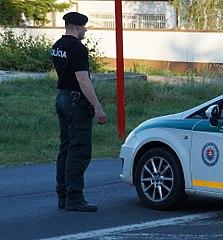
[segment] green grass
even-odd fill
[[[56,91],[56,82],[54,78],[50,77],[36,80],[32,79],[7,81],[0,83],[0,165],[13,165],[31,163],[49,163],[55,161],[58,147],[58,130],[57,117],[55,113],[54,106]],[[133,80],[127,80],[125,89],[126,97],[126,130],[127,134],[140,123],[149,118],[182,111],[197,105],[222,93],[222,85],[203,82],[199,84],[192,81],[180,85],[174,84],[174,85]],[[99,125],[94,122],[93,137],[93,158],[110,157],[116,157],[119,153],[120,147],[124,140],[118,139],[116,125],[116,84],[112,81],[98,81],[95,85],[96,91],[104,108],[107,115],[107,123],[104,125]]]
[[[204,79],[209,78],[222,78],[223,76],[223,69],[222,65],[216,64],[214,65],[216,66],[207,66],[204,68],[200,69],[196,69],[196,68],[186,71],[183,72],[170,70],[170,68],[169,64],[167,64],[161,68],[162,67],[156,68],[152,67],[148,65],[142,64],[133,64],[133,66],[128,69],[127,70],[134,73],[139,73],[148,75],[165,76],[183,76],[189,78],[187,79],[192,79],[196,77],[203,77]]]

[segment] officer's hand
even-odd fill
[[[101,106],[99,106],[95,108],[95,115],[96,121],[100,124],[104,124],[106,121],[106,116]]]

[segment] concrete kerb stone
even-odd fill
[[[94,74],[91,74],[92,79],[96,84],[99,81],[116,81],[116,73],[93,73]],[[147,76],[145,74],[141,74],[135,73],[126,72],[125,74],[124,72],[124,79],[127,80],[132,80],[136,79],[141,80],[147,80]]]
[[[0,82],[6,80],[11,80],[19,78],[40,78],[45,77],[49,74],[48,73],[30,72],[15,72],[0,70]],[[96,74],[91,74],[92,80],[95,82],[103,80],[112,81],[116,80],[116,74],[114,73],[94,73]],[[132,73],[125,73],[124,76],[125,80],[136,79],[143,80],[147,80],[147,76],[142,74]]]
[[[0,82],[7,80],[14,80],[18,78],[42,78],[47,76],[48,74],[49,73],[30,72],[15,72],[0,70]]]
[[[174,84],[180,84],[189,82],[208,83],[214,82],[217,83],[223,83],[223,79],[218,77],[219,78],[213,77],[199,77],[179,76],[157,76],[135,73],[128,72],[130,73],[125,73],[124,76],[125,80],[134,80],[134,79],[147,81],[150,82],[158,82]],[[98,73],[96,74],[92,74],[92,80],[96,83],[101,80],[114,81],[116,80],[116,74],[114,73],[108,73],[104,74],[102,73]]]
[[[151,76],[147,75],[147,80],[149,81],[158,82],[174,84],[179,84],[192,82],[203,83],[212,83],[212,82],[220,84],[221,83],[223,83],[223,78],[217,77],[198,77],[180,76]]]
[[[125,72],[124,76],[125,80],[132,80],[136,79],[139,80],[161,82],[174,84],[178,84],[192,81],[209,83],[214,81],[216,83],[222,83],[223,79],[221,78],[195,77],[191,78],[187,76],[155,76],[143,74],[129,72]],[[13,80],[19,78],[42,78],[47,76],[49,74],[46,72],[17,72],[0,70],[0,82],[7,80]],[[93,73],[91,75],[93,82],[97,83],[99,81],[116,81],[116,73]]]

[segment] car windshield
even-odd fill
[[[212,105],[213,105],[217,104],[220,108],[221,110],[220,119],[223,119],[223,99],[217,101],[216,102],[209,105],[201,109],[200,109],[187,117],[187,119],[207,119],[206,113],[205,113],[208,108]]]

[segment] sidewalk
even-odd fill
[[[6,71],[0,70],[0,82],[4,81],[5,80],[20,78],[40,78],[44,77],[48,75],[48,73],[31,72],[18,72]]]
[[[223,77],[199,77],[181,76],[149,76],[148,74],[147,79],[147,81],[160,82],[164,82],[174,84],[178,84],[188,82],[192,82],[209,83],[214,82],[219,84],[222,83],[223,83]]]
[[[219,83],[223,83],[223,78],[217,77],[200,77],[178,76],[156,76],[141,74],[137,73],[125,72],[124,77],[125,75],[125,80],[132,80],[134,79],[151,81],[160,82],[164,82],[168,83],[175,84],[183,83],[192,81],[199,82],[211,83],[212,82]],[[49,74],[46,72],[20,72],[6,71],[0,70],[0,82],[6,80],[12,80],[18,78],[40,78],[45,77]],[[109,81],[113,81],[116,80],[116,74],[114,73],[92,73],[91,76],[93,81],[96,82],[103,80]]]

